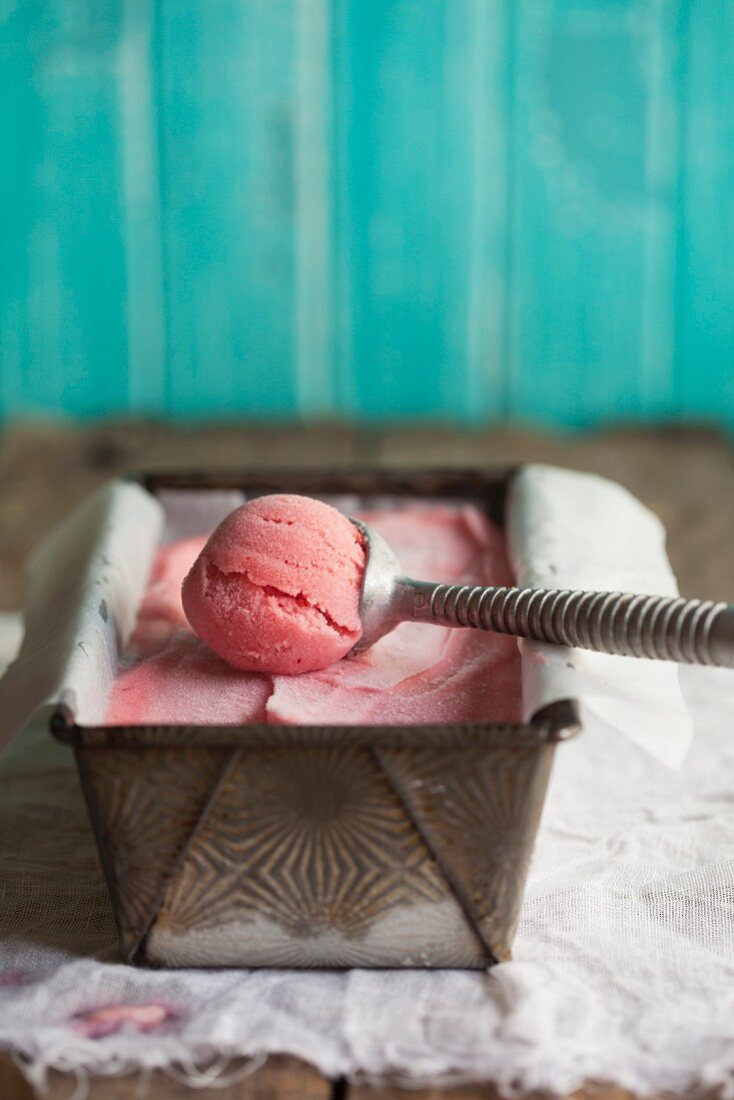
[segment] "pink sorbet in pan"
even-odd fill
[[[179,593],[187,572],[186,589],[204,568],[206,536],[168,544],[159,550],[134,634],[112,691],[107,724],[250,724],[401,724],[520,720],[520,658],[516,640],[503,635],[405,622],[361,656],[336,659],[328,667],[294,675],[234,669],[199,640],[187,624]],[[513,583],[502,534],[475,506],[424,502],[415,500],[353,513],[388,540],[406,573],[418,579],[458,583]],[[300,609],[299,594],[318,610],[321,601],[328,616],[355,638],[336,633],[347,653],[359,635],[358,599],[365,554],[360,544],[350,541],[355,527],[341,516],[347,526],[337,559],[326,564],[333,574],[319,577],[318,558],[300,562],[294,575],[290,551],[282,555],[283,578],[287,585],[271,604],[287,626]],[[243,574],[254,587],[262,584],[269,546],[267,519],[255,526],[255,551],[244,566],[236,540],[239,509],[221,524],[223,548],[216,556],[216,569],[225,576],[234,574],[229,599],[234,600]],[[350,582],[336,601],[333,572],[338,561]],[[255,591],[250,597],[264,617],[266,602]],[[250,503],[271,514],[265,497]],[[324,630],[324,645],[340,645]],[[296,587],[295,575],[307,582]]]
[[[213,533],[182,584],[183,610],[196,633],[215,652],[237,669],[294,675],[325,667],[343,658],[360,638],[359,600],[366,557],[361,534],[345,515],[321,501],[301,496],[281,494],[259,497],[232,512]]]
[[[246,673],[233,668],[215,654],[189,630],[177,630],[155,651],[151,652],[149,639],[146,646],[147,656],[119,673],[113,688],[107,720],[113,715],[116,724],[180,724],[213,725],[246,724],[265,721],[267,702],[272,692],[268,678],[258,673]]]

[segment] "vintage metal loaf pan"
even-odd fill
[[[412,967],[483,968],[509,956],[556,743],[578,729],[576,705],[571,701],[543,708],[527,725],[493,724],[388,727],[232,726],[82,727],[67,709],[56,712],[54,734],[73,747],[119,927],[125,960],[159,966]],[[502,522],[508,472],[390,472],[205,474],[149,476],[143,482],[151,492],[241,488],[246,492],[280,491],[456,498],[482,502],[493,520]]]

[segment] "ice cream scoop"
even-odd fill
[[[368,648],[404,620],[479,629],[612,654],[702,664],[734,667],[734,605],[704,600],[613,592],[554,590],[431,583],[413,580],[403,575],[395,555],[382,537],[367,525],[353,519],[363,538],[367,553],[360,602],[361,635],[352,652],[358,653]]]
[[[361,638],[359,605],[366,554],[361,532],[340,511],[318,500],[289,494],[274,494],[253,499],[228,515],[208,540],[182,584],[181,594],[184,612],[197,635],[231,665],[242,670],[292,675],[323,668],[345,656]]]
[[[404,621],[473,628],[613,654],[734,667],[734,605],[652,595],[433,583],[405,577],[391,547],[374,529],[320,501],[290,494],[259,497],[231,513],[211,536],[182,585],[183,608],[195,632],[234,668],[292,675],[324,668],[350,653],[362,653]]]

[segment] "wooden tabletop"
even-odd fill
[[[734,467],[730,445],[722,437],[701,429],[616,429],[593,436],[557,438],[519,430],[460,432],[440,427],[355,430],[338,424],[307,427],[238,424],[214,427],[177,427],[148,424],[111,424],[81,429],[55,425],[17,427],[0,439],[0,610],[17,608],[21,601],[23,561],[32,545],[84,495],[109,477],[133,470],[272,465],[366,466],[485,465],[498,462],[541,461],[591,470],[622,482],[659,514],[669,530],[669,551],[684,595],[734,600],[731,548],[734,543],[734,512],[720,504],[734,493]],[[262,1065],[229,1067],[242,1077],[225,1087],[190,1090],[175,1077],[159,1073],[89,1081],[89,1092],[82,1091],[75,1076],[50,1073],[45,1094],[56,1100],[195,1100],[286,1100],[398,1100],[494,1100],[497,1094],[490,1083],[443,1088],[401,1089],[397,1083],[358,1083],[327,1079],[307,1064],[289,1057],[273,1056]],[[38,1095],[7,1055],[0,1058],[0,1100],[30,1100]],[[572,1100],[625,1100],[630,1094],[601,1084],[590,1083]]]
[[[351,1083],[342,1078],[329,1079],[304,1062],[293,1058],[275,1055],[251,1073],[246,1065],[241,1066],[242,1080],[220,1087],[193,1090],[174,1077],[160,1073],[145,1077],[139,1074],[89,1081],[88,1092],[81,1092],[79,1078],[54,1072],[49,1075],[45,1092],[37,1092],[8,1058],[0,1057],[0,1097],[4,1100],[35,1100],[42,1096],[54,1100],[500,1100],[499,1095],[490,1083],[423,1088],[405,1087],[392,1083]],[[591,1084],[561,1100],[634,1100],[631,1093],[608,1085]],[[539,1093],[521,1100],[545,1100]]]
[[[658,513],[669,531],[669,552],[684,595],[734,600],[734,581],[730,564],[734,533],[734,511],[721,503],[732,499],[734,488],[733,452],[728,439],[705,428],[618,428],[591,435],[554,436],[518,429],[459,431],[440,426],[382,429],[327,425],[308,427],[290,425],[232,424],[212,428],[139,423],[92,424],[82,428],[61,424],[20,425],[0,435],[0,610],[15,610],[21,602],[23,565],[29,550],[88,493],[112,476],[149,469],[241,468],[262,465],[286,467],[405,466],[480,466],[535,461],[588,470],[619,481]]]

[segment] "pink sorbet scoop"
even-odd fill
[[[346,516],[321,501],[296,495],[278,494],[257,498],[235,510],[214,531],[182,584],[183,609],[194,631],[215,652],[234,667],[245,670],[294,675],[326,667],[346,655],[362,637],[359,608],[366,553],[362,533]]]

